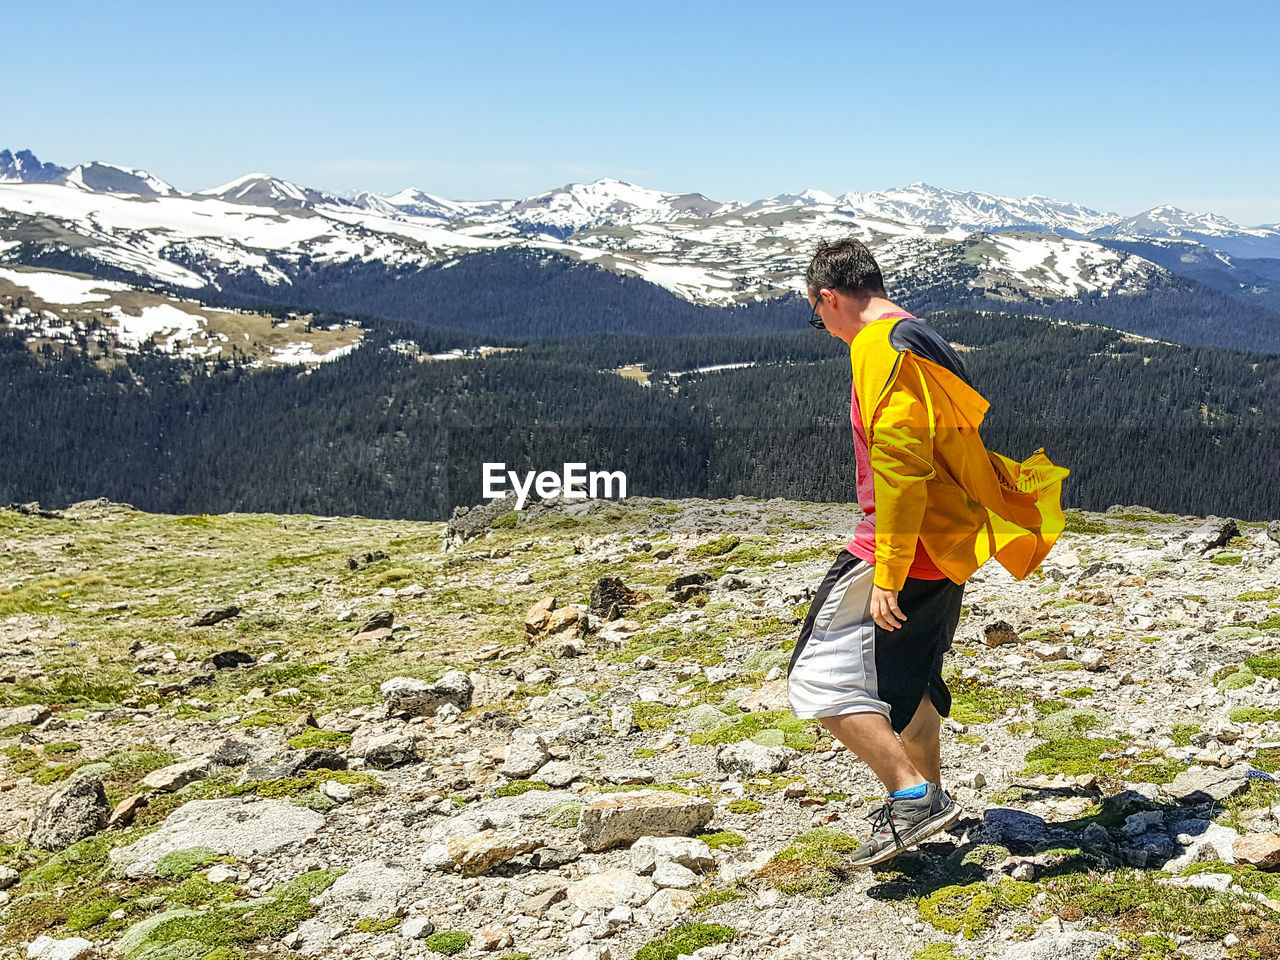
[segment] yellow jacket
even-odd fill
[[[992,556],[1017,580],[1025,579],[1043,560],[1065,527],[1060,488],[1070,469],[1052,463],[1040,449],[1020,463],[986,449],[978,431],[990,403],[949,367],[890,342],[889,334],[899,317],[877,319],[858,332],[850,346],[854,385],[868,443],[874,478],[876,539],[874,584],[899,591],[907,578],[919,541],[936,566],[954,582],[963,583]]]

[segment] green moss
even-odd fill
[[[738,536],[726,535],[695,547],[689,551],[688,556],[693,559],[697,559],[720,556],[728,553],[740,544],[741,540]]]
[[[798,749],[810,749],[817,743],[817,726],[811,721],[797,719],[788,711],[767,711],[745,714],[714,730],[694,733],[690,738],[691,744],[714,745],[733,743],[754,738],[765,730],[781,731],[783,744]]]
[[[1238,896],[1203,888],[1172,887],[1159,883],[1162,874],[1125,868],[1112,874],[1070,874],[1049,880],[1044,887],[1049,902],[1056,910],[1071,909],[1092,920],[1123,925],[1127,921],[1154,934],[1187,933],[1203,938],[1219,939],[1231,931],[1246,939],[1271,922],[1239,908],[1243,901]]]
[[[1096,692],[1090,687],[1084,686],[1063,692],[1061,696],[1071,699],[1081,699],[1092,695]]]
[[[1237,565],[1241,563],[1243,558],[1240,553],[1223,551],[1213,556],[1209,562],[1216,565]]]
[[[562,804],[552,808],[546,815],[544,819],[551,826],[569,830],[578,824],[583,803],[574,801]]]
[[[355,923],[354,928],[357,932],[377,934],[389,932],[397,928],[402,923],[402,918],[393,917],[389,918],[362,918]]]
[[[1280,720],[1280,709],[1265,709],[1254,707],[1234,707],[1229,712],[1229,719],[1234,722],[1243,723],[1260,723]]]
[[[1054,740],[1078,738],[1080,734],[1097,727],[1106,716],[1099,711],[1084,707],[1069,707],[1056,711],[1034,725],[1034,734],[1044,740]]]
[[[357,771],[320,769],[307,771],[295,777],[277,779],[233,786],[225,792],[232,795],[254,793],[263,798],[291,798],[315,789],[327,781],[334,781],[360,789],[352,792],[380,792],[386,789],[375,776]]]
[[[635,724],[640,730],[660,730],[670,726],[674,719],[675,709],[659,703],[647,702],[639,702],[631,705]]]
[[[637,759],[649,759],[657,755],[656,749],[650,748],[640,748],[632,752],[632,756]]]
[[[313,727],[307,727],[302,733],[288,740],[288,745],[295,749],[318,749],[331,748],[350,744],[353,736],[349,733],[324,730]]]
[[[654,601],[641,606],[629,614],[629,618],[642,623],[658,620],[674,612],[678,609],[675,604],[665,601]]]
[[[255,943],[276,941],[317,911],[309,902],[335,881],[342,871],[312,871],[274,888],[247,908],[243,901],[230,901],[199,912],[186,910],[172,911],[144,921],[129,931],[117,946],[118,952],[128,960],[186,956],[201,958],[216,950],[233,951]]]
[[[495,789],[492,795],[499,797],[519,796],[530,791],[545,791],[550,790],[550,785],[542,781],[527,780],[514,780]]]
[[[971,724],[988,723],[1005,713],[1008,709],[1018,707],[1028,702],[1028,696],[1020,690],[1004,690],[984,684],[976,679],[963,679],[953,676],[947,681],[952,697],[951,719],[958,723]]]
[[[726,807],[729,813],[746,815],[756,813],[764,809],[764,805],[758,801],[744,797],[731,800]]]
[[[451,956],[461,952],[470,945],[472,938],[470,934],[462,931],[446,931],[429,935],[423,942],[424,946],[433,952],[447,956]]]
[[[1269,601],[1273,600],[1280,599],[1280,589],[1273,588],[1269,589],[1243,592],[1237,596],[1237,600],[1243,602]]]
[[[156,875],[165,878],[181,879],[191,876],[198,868],[218,862],[229,862],[226,858],[221,856],[213,849],[206,847],[194,847],[171,852],[161,857],[156,866]]]
[[[972,881],[981,879],[985,876],[987,868],[995,866],[1010,856],[1011,851],[1006,847],[996,844],[977,844],[955,849],[944,861],[943,866],[948,876]]]
[[[828,828],[818,828],[801,835],[788,847],[774,855],[756,874],[784,894],[820,897],[833,895],[849,875],[842,862],[843,855],[854,851],[861,846],[861,841],[853,836]]]
[[[966,960],[956,953],[953,943],[934,943],[919,949],[911,955],[911,960]]]
[[[1185,747],[1191,745],[1191,737],[1200,732],[1202,728],[1200,724],[1190,723],[1180,723],[1174,725],[1169,734],[1170,738],[1173,739],[1176,745]]]
[[[698,839],[702,840],[710,849],[714,850],[729,847],[737,847],[746,843],[746,837],[734,831],[720,831],[698,835]]]
[[[1005,911],[1024,906],[1038,890],[1034,884],[1002,877],[998,880],[943,887],[920,899],[917,906],[920,918],[942,932],[962,935],[967,939],[973,939],[991,927],[997,915]]]
[[[1104,522],[1089,519],[1082,514],[1074,511],[1064,511],[1065,517],[1064,532],[1079,534],[1104,534],[1110,532],[1109,526]]]
[[[1266,678],[1280,678],[1280,657],[1269,655],[1259,655],[1246,658],[1244,662],[1244,667],[1249,669],[1254,675]]]
[[[731,942],[737,934],[733,928],[719,924],[693,923],[683,923],[643,946],[635,954],[634,960],[676,960],[683,955],[688,955],[703,947],[714,944]]]
[[[1065,701],[1057,700],[1038,700],[1033,703],[1034,708],[1040,713],[1044,715],[1050,715],[1062,710],[1068,709],[1071,705]]]
[[[705,911],[721,904],[743,898],[743,894],[734,889],[708,890],[699,895],[691,909],[696,912]]]

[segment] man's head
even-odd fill
[[[880,268],[868,248],[857,239],[847,238],[822,243],[815,252],[806,273],[806,282],[809,301],[831,335],[849,342],[865,322],[861,318],[871,301],[887,299]]]

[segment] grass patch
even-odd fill
[[[749,798],[744,797],[734,799],[728,803],[727,807],[728,813],[746,815],[757,813],[764,809],[764,804]]]
[[[1000,913],[1026,905],[1038,889],[1034,884],[1002,877],[996,881],[943,887],[920,899],[917,908],[920,918],[938,930],[952,935],[960,934],[967,939],[973,939],[990,928]]]
[[[799,749],[812,749],[817,743],[817,723],[796,718],[788,711],[768,711],[746,714],[715,730],[695,733],[690,738],[691,744],[706,745],[716,745],[734,743],[749,739],[763,742],[771,738],[760,739],[760,735],[766,731],[777,731],[781,734],[772,738],[779,741],[778,745],[784,745]]]
[[[721,904],[734,901],[742,898],[743,894],[734,889],[721,889],[719,890],[710,890],[700,894],[691,909],[695,912],[705,911]]]
[[[843,855],[855,851],[863,842],[852,836],[830,828],[817,828],[799,836],[792,845],[777,853],[755,874],[786,895],[802,895],[812,897],[822,897],[834,894],[849,877],[849,872],[842,865]]]
[[[696,950],[709,945],[730,942],[735,938],[737,932],[731,927],[719,924],[693,923],[683,923],[641,947],[635,954],[634,960],[677,960],[680,956],[692,954]]]
[[[318,728],[309,726],[300,734],[288,740],[288,745],[295,749],[329,749],[350,744],[353,736],[349,733],[323,730]]]
[[[552,789],[546,782],[526,779],[524,780],[515,780],[498,787],[492,792],[495,797],[504,797],[519,796],[530,791],[546,791]]]
[[[976,679],[962,679],[954,676],[947,679],[952,696],[951,719],[959,723],[970,724],[988,723],[1005,714],[1008,709],[1019,707],[1028,702],[1029,696],[1020,690],[1004,690],[982,683]]]
[[[746,837],[734,831],[720,831],[712,833],[702,834],[697,837],[713,850],[740,846],[746,843]]]
[[[470,945],[472,938],[470,934],[460,931],[446,931],[429,935],[423,942],[424,946],[431,951],[448,957],[460,953]]]

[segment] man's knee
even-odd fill
[[[903,739],[919,742],[937,741],[940,734],[941,718],[927,694],[921,701],[911,721],[899,736]]]

